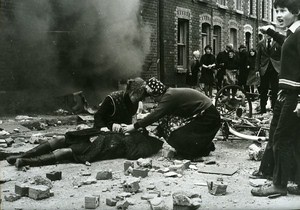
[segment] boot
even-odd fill
[[[15,155],[7,157],[6,159],[9,164],[14,165],[16,161],[17,158],[25,158],[37,156],[41,155],[46,154],[51,151],[52,151],[52,149],[49,142],[44,142],[46,143],[43,143],[22,154],[20,155]]]
[[[17,158],[15,162],[15,166],[18,168],[20,168],[27,165],[32,166],[36,166],[51,165],[56,163],[57,161],[54,154],[52,153],[48,153],[50,154],[47,154],[31,158]]]

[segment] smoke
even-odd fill
[[[112,80],[126,79],[131,77],[140,76],[143,66],[145,57],[149,51],[151,28],[143,23],[140,13],[140,0],[24,0],[15,0],[13,8],[13,16],[5,21],[5,30],[1,27],[0,35],[6,37],[1,40],[1,46],[10,47],[12,52],[6,54],[5,60],[13,62],[7,62],[8,68],[12,70],[12,77],[17,88],[63,88],[80,89],[88,87],[106,87],[110,85]]]

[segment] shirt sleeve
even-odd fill
[[[94,118],[94,127],[99,128],[106,127],[110,129],[112,128],[112,126],[113,122],[110,120],[110,116],[112,115],[114,110],[114,106],[111,98],[107,96],[101,104],[99,110],[95,113]]]
[[[267,29],[266,33],[268,33],[266,34],[270,36],[281,46],[282,46],[286,37],[278,32],[274,31],[273,29],[269,28],[270,29]]]
[[[157,121],[161,118],[165,116],[167,114],[174,108],[175,104],[173,100],[172,99],[171,95],[167,95],[165,94],[162,99],[158,104],[158,105],[154,110],[153,112],[148,115],[144,118],[138,121],[134,124],[134,126],[136,129],[142,127],[146,127]]]

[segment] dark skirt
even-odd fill
[[[202,68],[201,73],[200,82],[205,84],[208,85],[212,86],[214,83],[214,78],[213,71],[212,69]]]
[[[103,160],[113,159],[120,158],[135,159],[148,157],[158,152],[162,147],[163,142],[157,138],[149,136],[147,133],[136,132],[129,135],[125,135],[121,133],[111,132],[101,132],[93,142],[88,141],[76,142],[78,143],[73,142],[69,147],[72,149],[74,158],[77,162],[85,163],[86,161],[91,162]]]
[[[196,117],[190,120],[180,119],[176,122],[169,120],[168,126],[160,125],[161,129],[157,129],[160,131],[160,135],[165,135],[167,143],[171,145],[182,158],[191,159],[202,156],[206,156],[215,149],[212,142],[221,125],[220,121],[220,117],[219,113],[212,104],[209,108],[204,111],[204,113],[200,114]],[[173,129],[175,127],[180,127],[177,129]],[[173,128],[167,128],[171,126],[173,126]],[[183,126],[178,125],[182,124]]]

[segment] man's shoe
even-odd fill
[[[256,179],[263,179],[264,177],[261,171],[257,170],[255,170],[249,177],[249,178]]]
[[[287,188],[288,193],[291,194],[296,195],[300,195],[300,186],[298,185],[289,185]]]
[[[258,188],[255,188],[251,190],[251,194],[254,196],[265,197],[273,195],[280,194],[282,196],[286,196],[287,194],[287,188],[279,187],[272,184],[270,185],[265,185]]]

